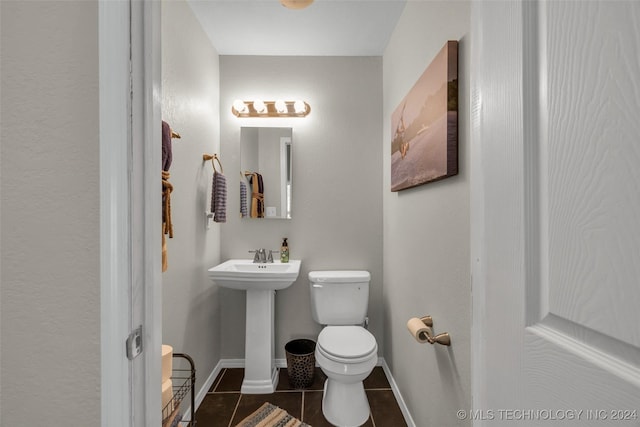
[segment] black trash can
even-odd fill
[[[313,383],[315,370],[315,348],[316,344],[313,340],[305,339],[297,339],[289,342],[285,345],[287,368],[290,385],[296,389],[303,389],[309,387]]]

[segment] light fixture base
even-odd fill
[[[249,117],[266,118],[289,117],[305,117],[310,113],[311,109],[308,103],[302,102],[304,105],[304,110],[301,112],[299,108],[298,112],[295,107],[297,101],[263,101],[265,108],[262,112],[258,112],[254,106],[254,101],[239,101],[244,104],[242,105],[236,100],[231,107],[231,111],[236,117],[243,118]],[[279,107],[283,107],[280,102],[284,102],[284,107],[280,112],[276,106],[277,102]]]
[[[298,9],[303,9],[309,6],[313,3],[314,0],[280,0],[281,4],[285,7],[289,9],[300,10]]]

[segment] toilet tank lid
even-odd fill
[[[336,270],[334,271],[313,271],[309,272],[308,277],[311,282],[318,283],[354,282],[370,281],[370,274],[368,271],[356,270]]]

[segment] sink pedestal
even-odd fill
[[[290,259],[288,263],[282,263],[278,261],[270,263],[255,263],[251,260],[241,259],[230,259],[208,270],[208,275],[213,282],[227,288],[246,291],[245,368],[245,374],[240,393],[249,394],[269,394],[274,392],[277,386],[279,370],[275,366],[275,353],[274,348],[275,330],[274,326],[275,290],[285,289],[292,285],[299,275],[301,261]]]
[[[245,374],[240,393],[247,394],[270,394],[275,391],[278,383],[278,370],[275,366],[274,332],[275,334],[274,322],[275,290],[258,290],[248,289],[246,293],[246,327],[245,350]]]

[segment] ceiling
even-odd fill
[[[278,0],[187,0],[211,41],[220,55],[271,55],[322,56],[381,56],[405,5],[406,0],[317,0],[305,9],[293,10],[283,7]]]

